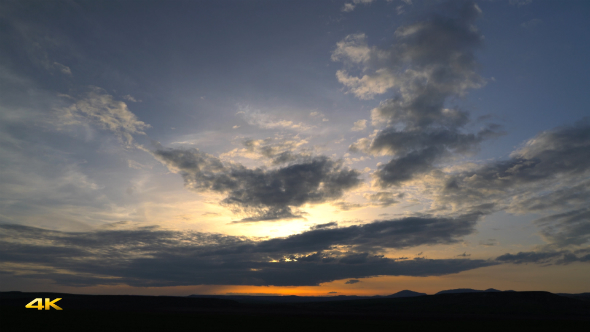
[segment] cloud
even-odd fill
[[[221,203],[231,208],[236,212],[248,213],[249,217],[242,219],[243,222],[300,218],[302,214],[292,209],[307,204],[315,204],[333,200],[340,198],[346,190],[352,189],[360,184],[359,172],[343,167],[341,162],[333,161],[325,157],[313,157],[301,162],[270,170],[258,168],[254,169],[249,169],[237,163],[229,163],[225,164],[218,158],[194,149],[187,150],[177,149],[161,149],[153,152],[154,156],[168,167],[171,171],[179,173],[183,176],[186,188],[198,191],[209,191],[225,194],[226,198]]]
[[[445,105],[450,99],[464,96],[469,90],[482,87],[486,82],[477,72],[478,66],[473,52],[481,47],[483,37],[473,24],[482,11],[473,2],[455,2],[442,5],[427,20],[398,28],[395,33],[395,42],[388,48],[369,47],[365,34],[350,35],[338,43],[331,60],[343,62],[346,67],[336,73],[338,80],[360,99],[370,99],[393,89],[394,97],[383,102],[371,112],[373,126],[386,126],[383,130],[377,131],[368,138],[362,138],[350,146],[350,151],[381,155],[390,155],[394,157],[374,174],[378,185],[383,188],[399,185],[433,169],[437,163],[458,154],[464,154],[477,150],[480,142],[500,134],[498,125],[489,125],[474,133],[464,133],[464,127],[469,121],[469,112],[456,108],[452,108]],[[363,76],[351,75],[347,73],[356,68]]]
[[[278,239],[256,242],[243,237],[185,231],[172,231],[151,227],[122,230],[103,230],[71,233],[45,230],[31,227],[0,224],[0,263],[5,274],[18,274],[20,278],[48,279],[60,284],[75,286],[111,285],[124,284],[140,287],[150,287],[206,284],[229,285],[266,285],[289,286],[313,285],[342,279],[355,279],[380,275],[437,276],[498,264],[490,261],[462,259],[444,259],[434,260],[421,258],[399,261],[363,252],[347,253],[318,253],[297,258],[288,252],[269,250],[275,247],[290,247],[279,243],[290,239]],[[300,248],[306,251],[312,248]]]
[[[532,19],[530,20],[522,23],[521,26],[522,27],[526,29],[532,29],[542,23],[542,20],[538,19]]]
[[[336,222],[329,222],[327,223],[315,225],[311,227],[312,230],[317,229],[322,229],[326,228],[337,227],[338,225],[338,223]]]
[[[522,6],[527,5],[532,3],[532,0],[509,0],[510,5],[521,7]]]
[[[423,245],[450,244],[459,242],[462,237],[473,233],[475,225],[482,213],[477,212],[452,218],[432,217],[410,217],[394,220],[384,220],[362,225],[355,225],[346,227],[313,229],[304,233],[293,235],[283,239],[275,239],[269,240],[257,246],[258,250],[266,250],[270,252],[303,252],[307,250],[315,252],[326,250],[336,245],[353,246],[356,250],[376,252],[384,248],[401,249]]]
[[[62,73],[66,75],[71,76],[72,74],[70,68],[57,62],[54,62],[53,65],[53,67],[57,69]]]
[[[355,122],[354,121],[354,126],[350,129],[353,131],[362,131],[366,129],[367,125],[366,126],[367,120],[359,120]]]
[[[372,204],[375,206],[383,207],[384,208],[398,203],[399,201],[395,199],[397,198],[401,198],[405,195],[401,194],[394,194],[390,192],[376,192],[378,193],[370,194],[365,194],[364,197],[369,200],[373,202]]]
[[[226,158],[243,157],[258,160],[270,160],[272,165],[278,165],[305,159],[309,159],[312,155],[312,149],[303,147],[309,142],[305,139],[302,139],[297,136],[290,138],[278,137],[255,140],[250,138],[244,139],[242,142],[243,148],[236,148],[229,152],[220,155],[220,158]]]
[[[271,114],[263,113],[259,110],[255,110],[247,106],[241,106],[239,111],[236,114],[240,116],[244,121],[250,125],[258,127],[264,129],[288,129],[298,131],[305,131],[314,128],[305,124],[301,122],[295,123],[290,120],[286,120],[278,119]]]
[[[344,211],[348,211],[358,209],[364,207],[364,205],[362,204],[346,202],[336,202],[331,204],[334,206],[338,208],[339,210]]]
[[[136,115],[129,110],[125,102],[114,100],[112,96],[106,93],[103,89],[96,87],[91,87],[91,91],[86,94],[74,104],[67,108],[62,109],[62,119],[65,124],[71,124],[86,120],[86,119],[97,125],[114,133],[127,145],[131,145],[133,141],[133,135],[145,135],[144,130],[151,127],[151,126],[138,119]]]
[[[498,244],[498,241],[495,239],[488,239],[486,240],[481,240],[479,243],[479,245],[487,247],[494,246]]]
[[[346,280],[345,284],[355,284],[361,282],[361,281],[356,279],[352,279],[347,281]]]
[[[526,142],[523,147],[513,152],[508,159],[486,163],[475,169],[455,173],[443,178],[444,185],[436,199],[440,206],[449,205],[456,209],[483,204],[494,204],[494,210],[504,210],[516,214],[535,213],[546,214],[534,222],[541,228],[541,236],[548,242],[557,247],[578,246],[585,245],[590,239],[590,214],[588,207],[590,200],[590,120],[585,118],[572,125],[558,127],[541,133]]]
[[[540,251],[520,252],[516,254],[505,254],[496,258],[496,261],[498,261],[506,263],[521,264],[533,263],[549,265],[556,264],[563,265],[578,262],[590,262],[590,248],[584,248],[572,252],[568,250],[558,251],[551,250],[547,251]]]
[[[141,100],[137,100],[137,99],[130,95],[127,95],[123,96],[123,99],[127,100],[131,102],[141,102]]]
[[[369,4],[373,2],[375,0],[352,0],[352,2],[350,3],[345,3],[342,9],[343,12],[349,12],[353,11],[358,4]]]
[[[509,159],[486,163],[477,169],[454,174],[447,179],[440,199],[455,204],[479,204],[483,201],[505,202],[511,212],[524,213],[555,209],[578,208],[588,203],[588,192],[590,185],[587,176],[590,172],[590,120],[586,118],[570,126],[564,126],[543,132],[531,139],[520,149],[513,152]]]
[[[550,215],[536,220],[535,223],[540,226],[542,226],[541,234],[545,240],[559,247],[574,246],[578,246],[586,244],[590,241],[590,207],[580,208],[581,209],[572,210],[562,213]]]

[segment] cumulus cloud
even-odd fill
[[[154,156],[168,167],[171,171],[180,173],[183,177],[187,188],[198,191],[209,191],[225,194],[226,198],[221,203],[231,208],[236,212],[249,214],[242,222],[255,221],[302,218],[302,214],[293,209],[306,204],[316,204],[341,198],[345,191],[360,185],[359,172],[343,167],[342,162],[333,161],[325,157],[316,157],[275,169],[249,169],[237,163],[229,163],[225,164],[218,158],[194,149],[187,150],[177,149],[161,149],[153,152]]]
[[[469,121],[469,112],[456,108],[447,107],[446,103],[453,98],[463,97],[469,90],[483,86],[486,82],[477,72],[478,66],[473,52],[481,46],[483,37],[473,24],[480,14],[480,9],[473,2],[458,2],[443,5],[427,20],[398,28],[395,33],[396,40],[391,47],[384,49],[368,46],[365,34],[350,35],[338,44],[332,55],[332,60],[343,62],[348,69],[339,70],[336,75],[339,81],[347,87],[351,93],[362,99],[368,99],[392,90],[395,97],[381,102],[371,113],[373,126],[385,125],[384,129],[367,138],[363,138],[350,146],[351,150],[377,155],[393,155],[393,159],[381,167],[375,174],[378,185],[384,188],[410,180],[416,175],[428,172],[439,162],[455,154],[463,154],[476,150],[480,142],[499,134],[498,126],[488,125],[476,133],[464,133],[464,127]],[[355,76],[347,73],[354,68],[360,68],[361,76]]]
[[[313,285],[340,279],[353,279],[381,275],[432,276],[449,274],[496,264],[490,261],[462,259],[428,259],[398,260],[363,252],[318,252],[314,254],[302,255],[297,253],[311,251],[312,247],[294,245],[293,237],[256,242],[246,238],[188,231],[172,231],[151,227],[135,229],[112,229],[71,233],[46,230],[31,227],[0,224],[0,263],[5,274],[17,274],[22,278],[48,279],[60,284],[79,286],[125,284],[133,286],[166,286],[203,284],[292,286]],[[326,232],[331,230],[316,230],[311,232]],[[374,232],[372,236],[386,237]],[[307,237],[305,232],[299,236]]]

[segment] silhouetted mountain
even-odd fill
[[[569,294],[567,293],[558,293],[557,295],[578,299],[586,301],[590,301],[590,293]]]
[[[398,298],[409,297],[424,296],[428,294],[416,292],[409,290],[403,290],[401,291],[396,293],[385,297],[390,298]]]
[[[467,293],[472,293],[491,292],[501,292],[501,291],[491,288],[484,290],[477,290],[465,288],[466,289],[456,289],[440,291],[434,295],[444,294],[448,294]]]
[[[344,295],[319,297],[315,296],[297,296],[293,295],[289,296],[275,296],[253,295],[188,295],[192,298],[211,298],[231,300],[241,303],[259,304],[270,303],[298,303],[317,302],[340,301],[364,299],[374,298],[373,297],[353,296],[348,296]]]

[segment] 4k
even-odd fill
[[[44,307],[46,311],[47,310],[50,310],[51,306],[52,307],[57,310],[64,310],[54,303],[62,299],[60,298],[56,298],[55,300],[51,301],[50,302],[50,298],[45,298],[45,306],[43,306],[43,299],[41,298],[36,298],[25,306],[27,308],[35,308],[39,310],[43,310]],[[35,303],[39,303],[36,306]]]

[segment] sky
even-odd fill
[[[99,294],[187,295],[192,294],[350,295],[388,295],[405,289],[432,294],[445,289],[464,288],[577,293],[590,291],[590,99],[590,3],[582,1],[504,0],[491,1],[367,0],[283,1],[1,1],[0,15],[0,291],[42,291]]]

